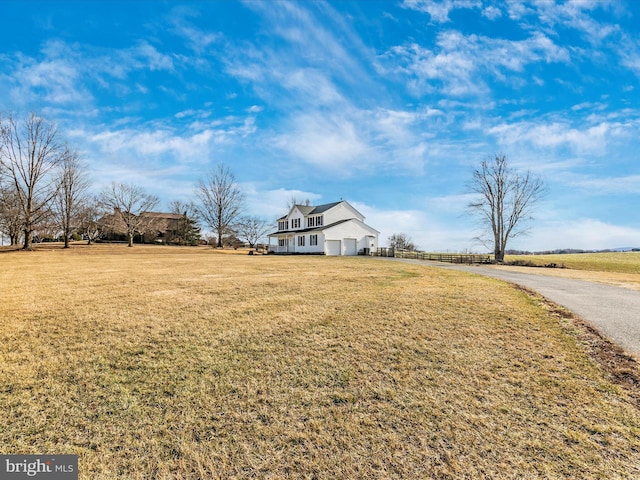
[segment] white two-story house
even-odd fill
[[[278,219],[278,231],[269,235],[270,251],[277,253],[319,254],[332,255],[347,255],[368,254],[378,248],[378,231],[364,223],[364,216],[346,201],[341,201],[328,204],[315,206],[305,205],[294,205],[286,215]],[[271,244],[274,240],[277,244]]]

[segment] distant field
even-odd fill
[[[553,263],[573,269],[607,272],[628,273],[635,273],[640,274],[640,252],[609,252],[605,253],[566,254],[558,255],[529,255],[517,256],[509,255],[505,257],[505,261],[510,262],[510,261],[519,260],[526,262],[531,262],[536,265],[541,266]]]
[[[527,294],[492,279],[418,265],[369,258],[221,255],[204,248],[77,246],[70,250],[0,253],[0,447],[2,453],[78,453],[81,479],[327,478],[631,478],[640,476],[640,412],[629,392],[613,383],[586,354],[576,326]]]

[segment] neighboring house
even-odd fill
[[[364,223],[364,216],[346,201],[332,203],[318,206],[302,205],[294,205],[286,215],[278,219],[278,231],[269,235],[270,251],[277,253],[316,254],[335,255],[348,255],[367,254],[377,249],[379,232]],[[276,245],[271,244],[272,239],[276,241]]]
[[[180,234],[187,216],[181,214],[154,212],[144,212],[141,216],[145,219],[141,222],[140,229],[136,234],[135,241],[143,243],[161,243],[165,244],[174,243],[180,238]],[[127,241],[126,227],[117,210],[113,214],[107,214],[100,221],[104,231],[104,239],[110,241]]]
[[[173,243],[180,238],[181,225],[185,220],[185,215],[172,213],[150,212],[146,212],[142,215],[149,218],[149,227],[143,234],[143,243]]]

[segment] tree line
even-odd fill
[[[88,171],[77,151],[64,141],[55,123],[32,112],[21,120],[12,115],[0,116],[0,233],[8,237],[12,245],[22,244],[23,249],[30,250],[40,236],[62,237],[66,249],[74,236],[82,237],[90,243],[103,237],[107,231],[116,232],[126,237],[129,246],[133,246],[134,238],[158,228],[158,216],[154,213],[160,202],[157,196],[149,194],[139,185],[115,182],[98,193],[93,193]],[[234,175],[227,166],[219,164],[197,183],[194,190],[194,199],[187,202],[174,200],[169,207],[176,220],[173,225],[174,243],[185,244],[199,244],[202,226],[216,233],[216,245],[222,247],[226,238],[242,239],[253,246],[265,236],[271,226],[270,222],[257,216],[246,215],[245,197],[237,185]]]
[[[11,116],[0,116],[0,233],[9,237],[12,245],[22,241],[23,249],[31,249],[35,234],[49,230],[60,231],[66,249],[73,234],[80,235],[90,242],[101,237],[107,229],[120,232],[126,236],[129,246],[133,246],[134,237],[156,229],[158,219],[152,213],[159,205],[159,197],[146,193],[141,186],[115,182],[96,195],[92,195],[87,170],[77,151],[64,142],[55,124],[32,112],[22,120]],[[512,168],[503,154],[482,161],[474,171],[468,189],[475,197],[467,206],[468,212],[477,219],[483,233],[475,239],[492,250],[496,261],[503,262],[508,241],[527,232],[527,223],[535,206],[545,194],[545,184],[529,171],[522,173]],[[222,248],[225,238],[239,238],[254,246],[269,231],[270,223],[259,217],[245,215],[245,199],[230,169],[221,163],[196,183],[193,201],[185,202],[175,201],[171,203],[172,213],[179,216],[174,231],[177,244],[199,243],[201,225],[216,233],[217,246]],[[405,233],[390,236],[389,245],[398,249],[415,250],[415,245]]]

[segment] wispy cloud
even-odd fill
[[[526,28],[533,29],[540,28],[535,26],[540,24],[553,32],[560,27],[566,28],[580,32],[585,40],[596,44],[620,30],[618,25],[596,20],[593,15],[595,11],[600,10],[612,11],[615,15],[624,15],[622,3],[614,0],[574,0],[563,2],[512,0],[508,4],[509,15],[512,19],[520,21]]]
[[[278,136],[275,142],[276,146],[285,151],[291,156],[326,171],[338,172],[342,175],[352,175],[367,168],[365,158],[370,157],[371,150],[362,134],[360,129],[352,120],[336,114],[329,115],[318,112],[296,115],[292,120],[289,131]]]
[[[69,43],[55,39],[43,42],[39,57],[31,57],[21,54],[2,57],[5,73],[0,78],[10,92],[15,106],[43,103],[79,107],[86,109],[93,109],[95,100],[94,87],[120,92],[131,92],[133,87],[128,82],[130,73],[137,70],[160,71],[174,72],[175,67],[173,59],[170,55],[162,53],[147,41],[140,41],[128,48],[114,49]],[[135,91],[144,93],[147,89],[139,84]]]
[[[342,110],[331,112],[319,110],[294,116],[277,138],[275,145],[289,155],[324,171],[346,177],[360,174],[385,171],[391,173],[403,175],[410,171],[414,174],[422,172],[427,159],[429,147],[425,132],[426,125],[441,114],[436,110],[428,110],[424,112],[414,112],[379,108],[374,110],[359,109],[351,105],[346,105]]]
[[[584,194],[591,196],[596,195],[635,195],[640,189],[640,175],[633,174],[631,175],[612,177],[589,178],[583,175],[574,177],[570,182],[572,186],[582,190]]]
[[[229,144],[255,132],[256,129],[252,115],[245,118],[229,117],[223,120],[205,121],[197,120],[189,124],[186,129],[179,129],[168,124],[157,123],[143,124],[135,127],[111,129],[103,129],[93,132],[75,132],[76,136],[84,135],[89,141],[100,153],[115,156],[127,155],[141,162],[163,157],[163,161],[176,160],[181,163],[200,164],[209,162],[215,150]],[[125,159],[126,164],[132,161]]]
[[[398,210],[392,210],[377,208],[361,202],[351,201],[352,205],[364,215],[367,223],[380,231],[379,240],[379,246],[387,246],[389,237],[394,234],[401,233],[407,234],[418,248],[431,252],[446,251],[459,251],[472,250],[476,248],[472,239],[473,235],[471,228],[463,222],[458,223],[440,219],[429,211],[409,208]]]
[[[83,83],[84,72],[76,49],[60,41],[52,40],[44,43],[41,49],[41,58],[35,58],[19,53],[3,56],[3,73],[0,77],[5,85],[5,91],[10,91],[12,103],[17,106],[22,106],[40,101],[58,106],[62,104],[76,103],[80,104],[92,102],[93,96]]]
[[[618,52],[622,65],[631,70],[636,76],[640,78],[640,36],[633,37],[629,35],[623,35],[619,47]]]
[[[408,79],[409,89],[417,95],[434,92],[452,96],[462,96],[486,94],[489,90],[486,80],[488,74],[501,82],[514,84],[513,73],[522,73],[527,65],[541,62],[548,63],[570,63],[570,53],[565,49],[557,45],[549,38],[541,33],[537,33],[527,39],[518,41],[492,38],[476,35],[464,35],[457,31],[451,30],[438,34],[435,48],[425,48],[416,43],[394,47],[382,57],[382,63],[389,71],[404,74]]]
[[[403,7],[427,13],[430,15],[432,22],[437,23],[444,23],[450,21],[449,15],[452,10],[459,9],[471,9],[476,8],[478,9],[482,7],[482,2],[479,0],[404,0]]]
[[[573,152],[581,154],[604,154],[607,150],[611,137],[619,133],[621,125],[604,122],[594,125],[582,126],[578,128],[565,122],[555,121],[548,123],[541,121],[524,121],[515,123],[502,123],[487,129],[488,134],[496,136],[500,145],[513,149],[527,144],[536,148],[549,149],[557,149],[566,148]]]
[[[521,237],[510,247],[534,251],[539,250],[539,245],[545,245],[545,249],[549,250],[567,248],[599,249],[629,247],[637,247],[640,236],[640,229],[621,225],[593,218],[584,217],[571,220],[555,220],[547,222],[543,221],[537,223],[536,227],[528,237]],[[562,235],[557,234],[562,231]]]
[[[274,230],[275,228],[275,219],[279,218],[287,213],[287,205],[294,197],[299,203],[308,200],[313,204],[321,204],[325,201],[320,193],[294,189],[287,189],[283,188],[271,189],[262,184],[249,182],[240,184],[239,187],[245,195],[249,210],[257,215],[269,220],[274,221]],[[334,199],[326,200],[326,202],[335,200]]]
[[[498,7],[491,5],[483,9],[482,14],[485,17],[491,20],[494,20],[501,17],[502,15],[502,11]]]
[[[303,3],[291,2],[246,2],[247,6],[260,15],[265,35],[279,40],[262,45],[246,43],[238,45],[230,45],[225,54],[226,71],[235,78],[248,83],[259,96],[269,102],[277,102],[282,108],[307,109],[311,106],[329,106],[342,102],[345,96],[367,98],[367,93],[375,87],[367,60],[374,57],[373,51],[365,46],[350,24],[326,2]]]
[[[223,39],[222,33],[203,30],[190,21],[193,18],[198,18],[200,15],[199,11],[194,8],[183,6],[173,8],[167,20],[173,32],[186,40],[189,47],[197,54],[203,54],[207,52],[211,46]]]

